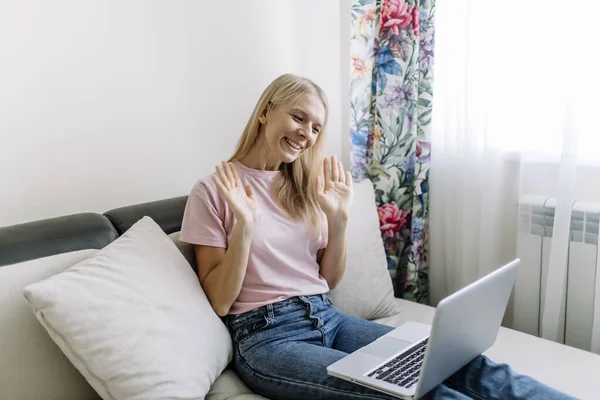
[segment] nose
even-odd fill
[[[308,138],[307,131],[306,132],[306,127],[303,126],[298,129],[298,135],[303,138],[306,139]]]
[[[308,122],[307,124],[299,128],[298,131],[299,136],[307,140],[310,140],[315,134],[313,131],[312,125]]]

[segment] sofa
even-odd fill
[[[88,400],[102,398],[66,357],[39,322],[23,295],[24,287],[66,271],[74,264],[99,251],[120,238],[143,217],[150,217],[173,242],[191,268],[196,271],[193,247],[177,240],[187,196],[118,208],[104,213],[82,213],[0,228],[0,400],[28,400],[32,399]],[[370,182],[355,185],[357,193],[348,234],[348,261],[346,274],[338,287],[329,293],[334,305],[345,312],[392,326],[397,326],[409,320],[431,324],[436,308],[395,298],[387,271]],[[485,354],[498,363],[508,363],[519,373],[528,375],[573,396],[584,399],[600,399],[600,356],[503,327],[501,327],[496,342]],[[229,364],[212,382],[205,398],[215,400],[241,400],[264,399],[249,390]]]

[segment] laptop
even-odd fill
[[[404,399],[418,399],[493,345],[496,339],[505,310],[517,276],[520,259],[511,262],[442,300],[437,307],[432,325],[413,322],[405,323],[389,333],[331,365],[327,368],[328,374]]]

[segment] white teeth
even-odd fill
[[[293,148],[297,150],[301,150],[302,147],[294,142],[290,141],[289,139],[285,138],[286,142]]]

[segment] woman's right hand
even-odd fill
[[[242,183],[236,168],[233,164],[223,161],[221,165],[216,166],[216,173],[213,178],[219,190],[227,202],[233,213],[237,221],[247,224],[253,224],[257,221],[259,214],[258,204],[253,189],[248,185],[244,186]]]

